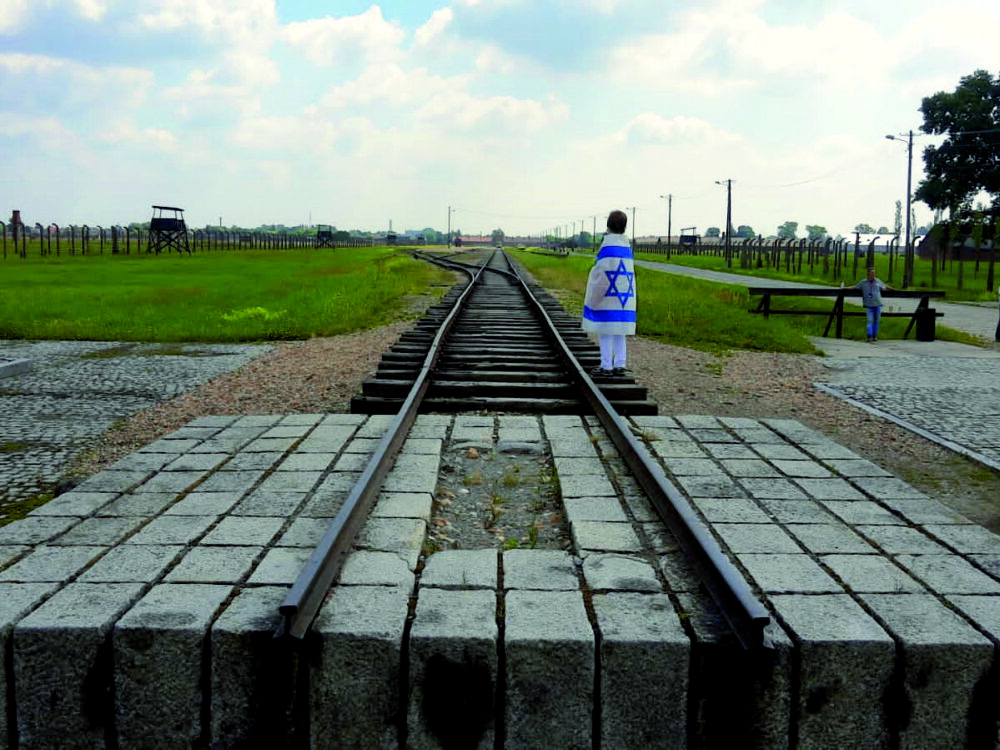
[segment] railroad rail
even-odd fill
[[[353,490],[300,574],[279,610],[283,618],[276,636],[303,639],[341,569],[419,410],[429,405],[456,406],[440,396],[428,398],[439,367],[459,361],[470,346],[480,350],[495,345],[508,348],[512,331],[525,327],[519,321],[495,338],[484,339],[467,329],[510,319],[511,287],[520,284],[520,297],[531,309],[552,350],[549,355],[561,359],[580,395],[573,402],[585,401],[602,424],[660,516],[687,555],[738,639],[747,650],[764,646],[769,615],[682,496],[636,438],[599,387],[588,376],[585,363],[575,356],[541,301],[515,271],[493,266],[501,263],[513,269],[506,256],[493,254],[470,274],[470,281],[456,292],[451,308],[442,318],[429,345],[420,349],[423,361],[402,404]],[[524,398],[508,400],[496,396],[476,406],[482,409],[485,402],[511,410],[514,403],[531,403]],[[450,350],[446,342],[454,330],[474,339]],[[502,284],[488,282],[487,269],[503,280]],[[479,371],[492,372],[493,363]],[[485,301],[485,312],[478,305]],[[571,401],[561,394],[560,401]]]

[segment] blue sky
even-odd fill
[[[322,223],[372,230],[446,227],[452,206],[452,227],[472,234],[501,228],[509,234],[592,229],[614,208],[633,209],[637,235],[666,234],[668,195],[672,195],[672,228],[723,226],[727,191],[715,182],[732,179],[734,225],[747,224],[766,236],[788,219],[846,234],[859,222],[892,227],[896,200],[905,200],[906,148],[883,137],[919,128],[921,98],[954,87],[977,68],[1000,72],[1000,47],[974,30],[1000,28],[1000,2],[983,1],[757,0],[480,0],[368,2],[357,0],[0,0],[0,211],[18,208],[26,222],[105,225],[149,219],[152,204],[183,206],[190,226]],[[922,175],[920,152],[930,139],[917,137],[914,150],[914,188]],[[918,224],[931,219],[925,206],[915,204]]]

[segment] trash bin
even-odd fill
[[[931,342],[935,341],[935,332],[936,310],[933,308],[919,308],[916,312],[916,340],[920,341]]]

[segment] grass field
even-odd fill
[[[977,273],[974,262],[948,263],[945,269],[938,268],[935,280],[930,261],[914,258],[914,283],[910,289],[931,289],[945,291],[947,301],[984,301],[997,302],[996,284],[1000,284],[1000,263],[995,267],[994,286],[991,291],[986,288],[988,264],[981,262]],[[801,274],[794,272],[797,262],[797,253],[793,254],[793,273],[786,272],[781,268],[766,268],[740,269],[738,256],[734,256],[732,268],[726,268],[724,257],[704,255],[683,255],[672,253],[669,262],[684,266],[770,279],[778,279],[813,284],[838,285],[842,281],[851,286],[865,277],[865,257],[858,258],[858,272],[854,274],[854,257],[848,257],[847,267],[841,267],[841,275],[835,283],[831,272],[824,275],[822,261],[816,262],[811,270],[804,256]],[[902,289],[902,261],[897,257],[891,277],[889,271],[889,258],[884,255],[875,255],[876,276],[891,286]],[[666,262],[664,254],[636,253],[636,258],[656,262]],[[958,285],[960,265],[962,276],[962,289]]]
[[[439,297],[452,275],[390,247],[319,250],[245,251],[238,253],[198,253],[188,256],[109,255],[9,258],[0,265],[0,338],[15,339],[226,342],[295,339],[336,335],[383,325],[412,315],[408,309],[412,299],[431,290]]]
[[[768,319],[748,311],[753,305],[744,286],[723,284],[637,268],[638,313],[637,328],[639,334],[668,343],[708,351],[739,349],[778,352],[816,353],[809,336],[822,336],[826,321],[826,316],[773,316]],[[552,290],[568,309],[578,314],[582,308],[583,293],[592,259],[584,256],[562,256],[520,252],[515,255],[540,283]],[[799,298],[782,298],[781,308],[830,311],[834,302]],[[844,339],[865,340],[864,316],[844,320]],[[883,319],[880,334],[882,338],[902,338],[907,319]],[[938,325],[937,338],[979,344],[973,336]],[[643,256],[661,260],[659,256]]]

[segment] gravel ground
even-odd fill
[[[630,365],[639,383],[647,387],[651,398],[659,404],[661,414],[707,414],[719,416],[790,417],[824,433],[982,525],[1000,533],[1000,515],[995,498],[1000,498],[1000,475],[892,424],[815,390],[812,383],[822,380],[825,368],[822,357],[742,352],[719,356],[636,338],[629,341]],[[351,398],[376,368],[381,355],[411,323],[400,323],[351,335],[277,344],[276,348],[235,372],[220,377],[184,395],[137,414],[105,434],[97,447],[82,456],[73,473],[88,477],[123,456],[202,415],[349,412]]]

